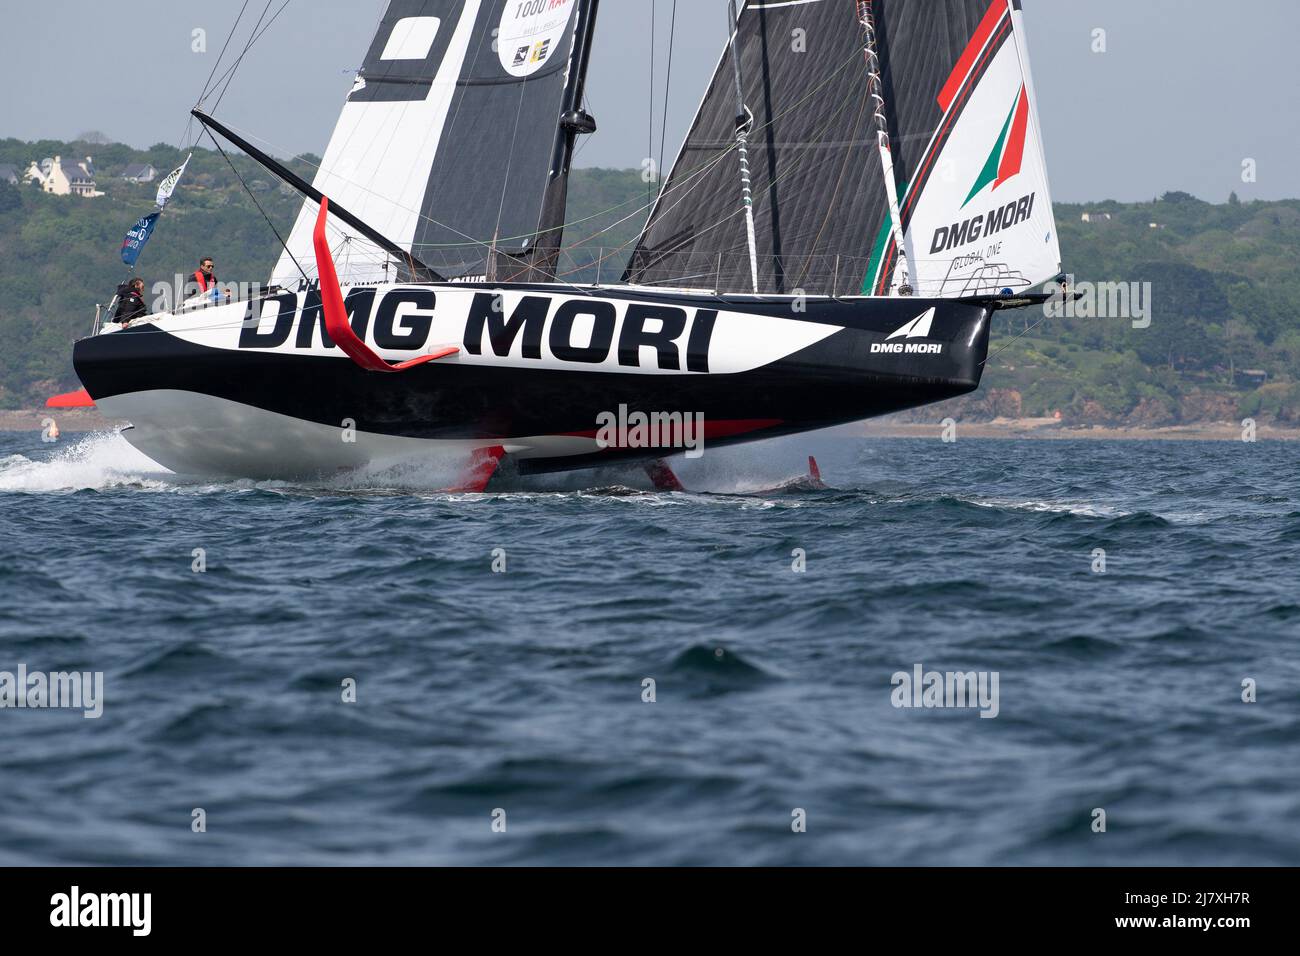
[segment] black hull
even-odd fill
[[[704,415],[708,447],[751,441],[851,422],[948,399],[977,389],[987,351],[990,309],[981,303],[911,299],[808,300],[800,312],[791,301],[600,289],[603,299],[697,310],[706,308],[840,328],[819,341],[746,371],[668,374],[641,369],[609,370],[552,362],[547,367],[438,361],[395,374],[369,372],[336,355],[207,346],[147,324],[78,341],[73,356],[78,377],[105,412],[126,411],[136,426],[127,437],[162,464],[183,471],[217,471],[263,478],[298,472],[295,462],[220,468],[221,449],[232,448],[231,461],[240,460],[238,425],[206,437],[212,447],[190,461],[144,432],[168,429],[168,410],[142,412],[154,392],[163,406],[180,393],[271,413],[280,418],[336,429],[348,419],[363,434],[446,444],[448,448],[520,442],[519,465],[524,472],[559,470],[660,457],[673,451],[661,448],[548,449],[538,436],[593,436],[598,414],[619,409]],[[900,327],[932,307],[933,318],[921,343],[898,335]],[[710,365],[726,364],[715,340]],[[562,301],[553,285],[534,289]],[[197,433],[181,442],[187,447],[206,440]]]

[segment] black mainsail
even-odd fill
[[[553,260],[563,219],[564,181],[575,135],[592,125],[580,108],[581,87],[597,0],[390,0],[345,104],[312,186],[445,276],[486,275],[493,249],[544,268]],[[379,281],[405,278],[402,261],[344,224],[332,223],[331,241],[344,281]],[[315,204],[307,203],[300,213],[271,281],[290,285],[299,275],[293,260],[311,262]]]
[[[873,91],[883,100],[910,275],[905,277],[918,295],[955,296],[1021,291],[1058,273],[1060,259],[1017,0],[785,0],[747,3],[676,162],[632,256],[626,277],[632,283],[746,290],[750,284],[744,210],[735,200],[738,171],[734,145],[735,103],[733,49],[738,51],[746,103],[755,116],[749,139],[760,292],[772,293],[890,294],[904,283],[880,157]],[[863,14],[871,16],[881,79],[873,86],[871,61],[864,62]]]

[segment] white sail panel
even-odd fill
[[[939,97],[947,105],[943,122],[937,127],[924,164],[917,177],[923,183],[918,196],[909,189],[903,201],[910,280],[917,294],[950,297],[1027,291],[1052,279],[1060,272],[1061,257],[1020,13],[1009,0],[995,0],[986,19],[986,37],[978,31],[972,42],[972,53],[955,70],[970,66],[966,77],[957,76]],[[903,282],[902,263],[894,259],[891,290]]]
[[[369,80],[360,74],[344,107],[313,183],[314,187],[395,243],[409,249],[415,237],[430,169],[437,153],[477,19],[480,0],[464,0],[458,15],[430,30],[428,21],[442,18],[397,18],[384,38],[380,61],[423,65],[432,56],[442,55],[426,95],[419,99],[359,98]],[[389,255],[371,241],[350,231],[335,251],[339,275],[351,282],[380,281],[397,277],[388,266]],[[294,259],[314,278],[312,235],[317,214],[314,202],[303,206],[271,277],[272,284],[290,285],[302,279]]]
[[[561,130],[561,103],[568,87],[579,0],[390,0],[326,150],[313,186],[377,233],[445,277],[483,274],[490,249],[498,246],[515,254],[528,249],[550,224],[543,203],[551,177],[552,159]],[[353,283],[407,278],[418,272],[338,220],[331,222],[330,242],[341,277]],[[271,282],[288,286],[300,279],[299,265],[314,278],[313,230],[318,208],[309,201],[300,212]]]

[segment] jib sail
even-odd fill
[[[746,104],[754,115],[749,160],[758,237],[760,290],[771,293],[895,294],[904,280],[873,117],[883,99],[910,286],[917,295],[954,297],[1026,289],[1058,274],[1060,259],[1018,0],[787,0],[747,3],[741,12],[734,46],[739,52]],[[735,98],[729,45],[630,262],[627,277],[631,282],[748,288],[744,212],[735,201],[736,157],[732,148]],[[872,17],[880,80],[875,87],[864,59],[863,13]]]
[[[390,0],[333,133],[313,185],[374,229],[447,277],[487,274],[490,250],[519,255],[562,222],[563,202],[556,211],[556,174],[568,171],[564,145],[572,146],[573,124],[560,116],[572,83],[580,84],[585,62],[572,62],[580,29],[588,39],[594,0]],[[405,275],[404,264],[343,224],[331,222],[330,242],[344,282],[395,280]],[[307,202],[299,215],[271,281],[289,285],[301,277],[294,259],[308,268],[311,262],[316,205]]]

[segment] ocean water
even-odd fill
[[[485,495],[446,494],[420,474],[360,475],[326,485],[193,481],[170,476],[111,434],[66,437],[52,446],[35,433],[0,433],[0,671],[102,671],[103,716],[71,710],[0,708],[0,864],[1300,864],[1300,447],[1281,443],[803,439],[710,453],[678,469],[693,493],[659,495],[620,475],[510,487]],[[977,707],[895,707],[894,674],[934,671],[997,673],[996,717]],[[828,488],[787,485],[815,452]]]

